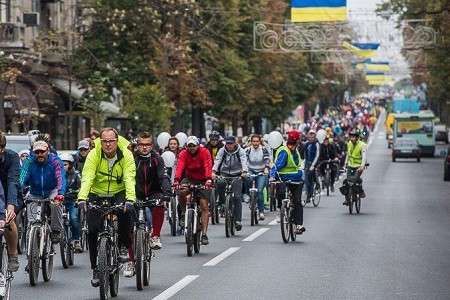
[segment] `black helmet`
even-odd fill
[[[357,129],[353,129],[349,132],[349,136],[354,136],[359,137],[359,133]]]
[[[220,135],[218,131],[212,131],[209,136],[209,139],[212,140],[218,140],[220,139]]]

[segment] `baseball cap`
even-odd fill
[[[43,151],[47,150],[48,146],[47,142],[43,141],[36,141],[38,142],[34,142],[33,147],[33,151],[39,150],[43,150]]]
[[[199,141],[197,137],[195,136],[190,136],[187,138],[186,145],[199,145]]]
[[[308,132],[308,134],[316,134],[316,131],[314,129],[310,129]]]
[[[299,132],[295,130],[291,130],[288,134],[288,140],[292,141],[296,141],[300,139],[300,137],[301,137]]]
[[[88,141],[84,139],[85,140],[80,140],[78,144],[78,149],[83,149],[81,148],[88,149],[90,148],[90,145]]]
[[[225,139],[225,143],[232,144],[236,142],[236,140],[234,136],[230,135],[231,136],[227,136]]]

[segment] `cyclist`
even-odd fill
[[[23,163],[20,176],[20,186],[30,186],[29,196],[30,200],[48,198],[54,199],[54,203],[50,204],[51,210],[51,217],[52,243],[58,243],[63,229],[62,218],[62,211],[61,202],[63,201],[66,188],[65,171],[61,159],[55,154],[50,152],[51,150],[46,141],[39,140],[33,143],[33,151],[29,158]],[[35,219],[37,203],[31,203],[27,205],[28,220],[30,224]]]
[[[360,189],[359,193],[362,199],[366,197],[365,193],[362,186],[362,180],[360,177],[365,167],[366,162],[367,158],[366,153],[367,149],[367,145],[359,139],[359,133],[356,129],[352,129],[349,133],[350,140],[347,144],[347,154],[344,165],[344,168],[347,168],[347,177],[359,176]],[[346,181],[343,181],[344,186],[340,188],[342,193],[346,195]],[[347,198],[342,205],[348,205]]]
[[[175,172],[178,156],[182,149],[180,146],[180,145],[179,141],[177,137],[173,136],[174,137],[169,138],[168,143],[169,144],[165,147],[163,152],[170,151],[175,154],[175,161],[173,167],[169,168],[167,168],[167,173],[172,182]]]
[[[78,150],[76,154],[74,156],[74,166],[75,168],[80,174],[81,175],[86,158],[90,151],[90,144],[89,140],[85,139],[79,141],[78,146]]]
[[[248,171],[250,175],[254,175],[264,171],[265,176],[259,176],[255,178],[249,177],[249,186],[251,186],[251,182],[256,179],[256,184],[258,191],[258,199],[259,220],[265,220],[264,209],[264,201],[263,190],[267,185],[267,181],[270,168],[270,164],[269,151],[265,147],[261,145],[262,140],[260,135],[255,134],[251,136],[251,146],[246,149]]]
[[[331,136],[327,135],[323,142],[323,143],[320,147],[320,156],[319,160],[322,161],[328,160],[332,160],[334,163],[330,164],[331,173],[330,180],[331,178],[330,186],[331,192],[334,192],[334,186],[337,169],[336,168],[336,164],[334,164],[340,160],[337,157],[336,148],[330,142]],[[326,164],[320,164],[319,171],[322,177],[325,173]]]
[[[80,243],[80,231],[79,212],[78,208],[76,204],[77,197],[81,184],[81,180],[80,173],[75,169],[74,164],[74,159],[72,155],[68,153],[63,153],[60,157],[63,162],[64,168],[65,169],[66,187],[65,198],[63,203],[69,214],[72,237],[72,239],[74,242],[74,248],[75,252],[79,253],[83,252]]]
[[[293,130],[288,133],[286,145],[279,147],[277,151],[276,151],[274,164],[270,172],[270,176],[269,181],[274,181],[278,176],[281,181],[287,181],[300,182],[303,177],[303,171],[300,169],[302,161],[300,154],[297,147],[301,137],[299,131]],[[291,185],[290,189],[293,196],[294,202],[293,221],[296,226],[296,233],[301,234],[306,231],[305,227],[303,225],[303,207],[301,204],[301,198],[302,186],[298,185]],[[277,205],[279,210],[281,207],[281,200],[285,197],[286,189],[286,184],[277,184]],[[280,220],[280,212],[278,212],[277,219],[278,223]]]
[[[312,129],[308,130],[307,142],[303,148],[303,157],[305,161],[305,172],[306,178],[305,182],[306,186],[306,193],[307,197],[306,202],[309,203],[311,198],[313,194],[314,184],[317,180],[316,175],[316,169],[319,162],[320,152],[320,145],[316,137],[316,131]]]
[[[191,183],[194,184],[204,184],[206,189],[198,191],[195,196],[199,200],[199,204],[201,208],[202,233],[201,242],[202,245],[208,245],[209,241],[207,233],[209,218],[209,203],[211,195],[210,190],[212,186],[211,177],[212,179],[212,162],[210,152],[204,147],[199,145],[199,139],[195,136],[189,136],[186,142],[186,148],[181,151],[179,155],[173,184],[174,188],[179,188],[180,184],[183,186]],[[179,200],[179,204],[182,212],[180,220],[180,226],[185,227],[184,223],[188,190],[182,188],[180,191]]]
[[[30,152],[28,149],[24,149],[24,150],[19,151],[18,156],[19,154],[20,161],[20,165],[24,164],[23,163],[29,155],[29,151]]]
[[[91,150],[84,165],[80,191],[78,194],[78,207],[86,211],[86,200],[95,200],[97,195],[106,194],[113,194],[116,204],[125,202],[125,207],[124,211],[117,214],[118,226],[118,236],[119,258],[120,262],[127,262],[128,252],[128,248],[130,251],[130,257],[126,265],[125,269],[132,272],[134,268],[133,263],[134,258],[132,248],[132,232],[133,222],[132,217],[134,210],[133,206],[136,199],[135,192],[135,177],[136,173],[135,168],[135,164],[132,152],[127,148],[129,143],[124,137],[120,136],[114,128],[106,127],[100,133],[100,139],[94,140],[95,148]],[[88,232],[88,240],[91,268],[94,273],[90,284],[94,287],[99,287],[99,272],[97,268],[97,261],[98,251],[97,246],[98,234],[101,227],[101,211],[90,209],[87,214]]]
[[[160,155],[157,152],[153,150],[153,136],[147,132],[138,133],[137,140],[137,148],[138,154],[135,158],[136,168],[136,196],[140,199],[159,199],[163,198],[167,202],[169,202],[171,198],[171,187],[170,180],[165,170],[164,161]],[[156,206],[151,209],[146,208],[147,222],[151,221],[148,228],[152,227],[150,245],[151,248],[157,250],[162,248],[162,244],[160,238],[160,234],[164,219],[164,207],[160,206]]]
[[[212,131],[210,135],[209,136],[209,141],[205,146],[210,152],[211,153],[212,163],[214,163],[214,161],[219,150],[219,149],[223,147],[223,143],[220,142],[220,135],[218,131]]]
[[[10,223],[10,230],[6,230],[4,234],[7,245],[8,253],[8,266],[11,271],[15,272],[19,269],[18,252],[17,246],[18,240],[18,231],[15,222],[11,222],[14,220],[16,214],[20,211],[22,206],[18,205],[20,168],[19,157],[17,153],[10,149],[6,149],[7,143],[5,135],[0,132],[0,182],[4,191],[4,202],[8,213],[5,221]]]
[[[240,176],[246,179],[248,173],[247,158],[245,150],[240,147],[236,142],[236,138],[231,135],[225,138],[225,146],[218,151],[212,170],[212,177],[215,178],[219,174],[226,177],[235,177]],[[242,204],[241,200],[243,185],[243,180],[235,180],[232,185],[232,189],[234,196],[234,209],[233,214],[235,221],[235,227],[238,232],[242,229],[242,225],[241,221],[242,217]],[[219,179],[217,182],[217,189],[219,197],[219,205],[223,208],[225,201],[225,191],[226,183],[225,179]]]

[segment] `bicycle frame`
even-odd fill
[[[42,257],[44,249],[45,239],[46,234],[49,229],[48,219],[45,213],[47,207],[47,203],[51,203],[51,198],[43,198],[45,199],[26,200],[25,203],[37,203],[36,210],[36,217],[30,225],[30,229],[28,245],[32,242],[30,240],[34,232],[36,231],[40,234],[39,251],[39,256]],[[31,254],[31,249],[32,248],[28,247],[27,252],[28,256],[32,255]]]

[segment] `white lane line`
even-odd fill
[[[245,242],[253,241],[254,240],[261,235],[270,229],[271,228],[262,228],[258,230],[243,240]]]
[[[208,263],[203,264],[203,266],[214,266],[216,265],[229,256],[241,248],[239,247],[231,247],[219,255],[207,262]]]
[[[278,223],[276,219],[274,219],[274,220],[268,223],[268,225],[277,225]]]
[[[199,277],[199,275],[188,275],[182,279],[164,291],[154,298],[152,299],[155,300],[165,300],[170,298],[193,281]]]

